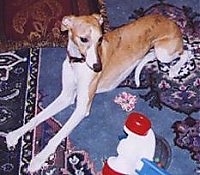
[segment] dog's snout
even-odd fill
[[[100,63],[97,63],[93,64],[93,70],[96,72],[100,72],[102,69],[102,65]]]

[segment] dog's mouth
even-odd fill
[[[86,58],[85,61],[88,67],[92,70],[97,73],[101,71],[102,70],[102,66],[100,58],[99,57],[97,63],[95,63],[91,66],[88,64]]]

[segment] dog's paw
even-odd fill
[[[18,142],[18,137],[15,137],[17,136],[13,133],[11,132],[7,134],[6,137],[7,148],[10,150],[14,149]]]
[[[43,162],[40,158],[36,157],[32,159],[28,168],[28,172],[33,173],[38,171],[42,168],[43,164]]]
[[[172,69],[170,69],[168,73],[169,74],[169,78],[174,78],[179,76],[179,71]]]
[[[41,152],[32,159],[28,168],[28,171],[31,173],[37,172],[38,171],[42,168],[47,166],[48,156],[50,153],[47,153],[46,150],[42,150]]]

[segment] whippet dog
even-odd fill
[[[175,64],[169,72],[169,77],[177,76],[181,66],[187,61],[187,55],[183,51],[183,41],[181,32],[177,25],[172,21],[160,15],[151,15],[139,18],[139,19],[118,28],[103,35],[101,27],[103,21],[100,15],[96,14],[93,14],[88,16],[65,16],[62,21],[61,30],[64,31],[68,30],[68,42],[66,58],[63,63],[62,72],[62,90],[60,94],[54,101],[27,123],[21,127],[5,135],[8,148],[13,147],[18,143],[18,139],[28,131],[33,129],[51,116],[53,116],[76,101],[76,108],[68,120],[59,131],[48,143],[43,150],[34,157],[30,162],[29,171],[34,172],[40,169],[49,156],[55,152],[57,147],[63,139],[67,137],[72,131],[85,117],[89,115],[91,104],[96,93],[99,93],[109,91],[117,87],[131,72],[135,67],[135,77],[136,85],[140,86],[139,76],[142,69],[146,63],[155,59],[155,58],[164,63],[169,63],[179,56],[181,60],[176,64]],[[154,52],[147,52],[152,48],[154,48]]]

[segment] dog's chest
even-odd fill
[[[137,65],[139,61],[136,61],[136,62],[128,67],[124,66],[125,67],[122,67],[120,71],[117,69],[110,67],[109,71],[104,71],[107,73],[102,73],[102,75],[99,82],[97,90],[97,93],[100,93],[112,90],[118,86],[132,71]]]
[[[74,76],[77,81],[77,83],[85,84],[89,84],[91,80],[92,80],[94,76],[94,72],[90,69],[88,67],[86,63],[71,63],[72,68],[74,75]]]

